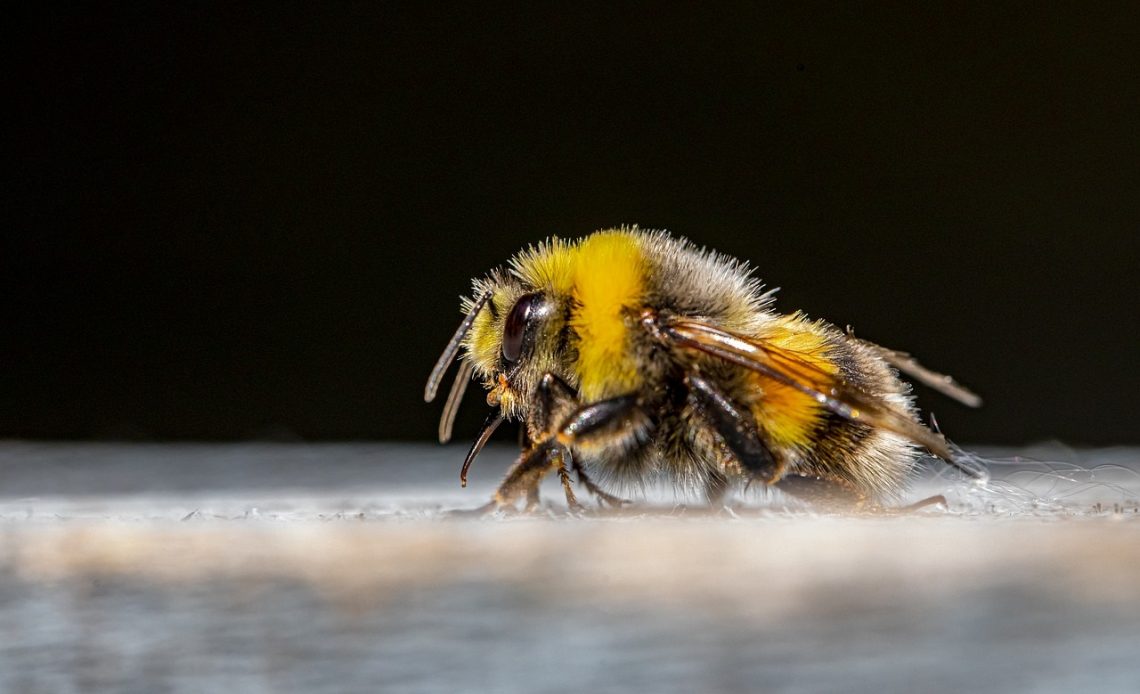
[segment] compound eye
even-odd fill
[[[516,363],[521,355],[526,328],[530,319],[537,314],[536,307],[540,305],[542,299],[541,294],[526,294],[517,301],[506,318],[502,344],[502,355],[507,362]]]

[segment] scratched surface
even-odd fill
[[[495,448],[478,461],[466,491],[456,483],[462,448],[379,444],[108,445],[0,443],[0,692],[172,691],[310,692],[801,691],[1138,691],[1140,615],[1140,452],[1134,449],[982,451],[993,460],[994,481],[982,487],[937,470],[916,484],[911,499],[944,492],[951,504],[910,515],[847,517],[817,513],[755,492],[736,500],[732,510],[710,513],[666,489],[636,490],[637,506],[621,514],[567,517],[556,484],[544,488],[548,508],[533,518],[455,518],[445,512],[482,503],[512,458],[509,450]]]

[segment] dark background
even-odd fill
[[[782,286],[778,306],[854,326],[860,335],[909,351],[977,388],[988,404],[975,413],[919,388],[947,432],[959,441],[1018,443],[1053,438],[1076,444],[1135,442],[1140,137],[1138,15],[1076,5],[1065,10],[910,7],[904,11],[740,5],[700,14],[655,4],[635,7],[392,9],[362,5],[253,9],[174,2],[145,12],[123,7],[39,8],[10,15],[6,81],[9,150],[5,198],[0,437],[430,439],[441,406],[422,403],[422,381],[459,320],[457,297],[478,276],[529,242],[628,222],[669,230],[752,261],[768,284]],[[457,434],[464,439],[485,409],[471,393]]]

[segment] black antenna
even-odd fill
[[[492,291],[488,290],[476,301],[471,310],[461,323],[434,367],[425,386],[424,396],[425,402],[431,402],[435,398],[444,373],[456,355],[463,339],[469,331],[477,315],[482,308],[491,299]]]

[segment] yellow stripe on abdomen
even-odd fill
[[[752,411],[759,425],[780,445],[807,448],[815,442],[815,434],[824,412],[820,404],[812,397],[795,388],[757,374],[752,377],[763,396],[753,404]],[[803,321],[796,317],[781,317],[780,323],[758,337],[782,352],[793,354],[800,360],[812,365],[830,375],[836,373],[838,367],[827,356],[831,346],[826,337],[811,331]]]

